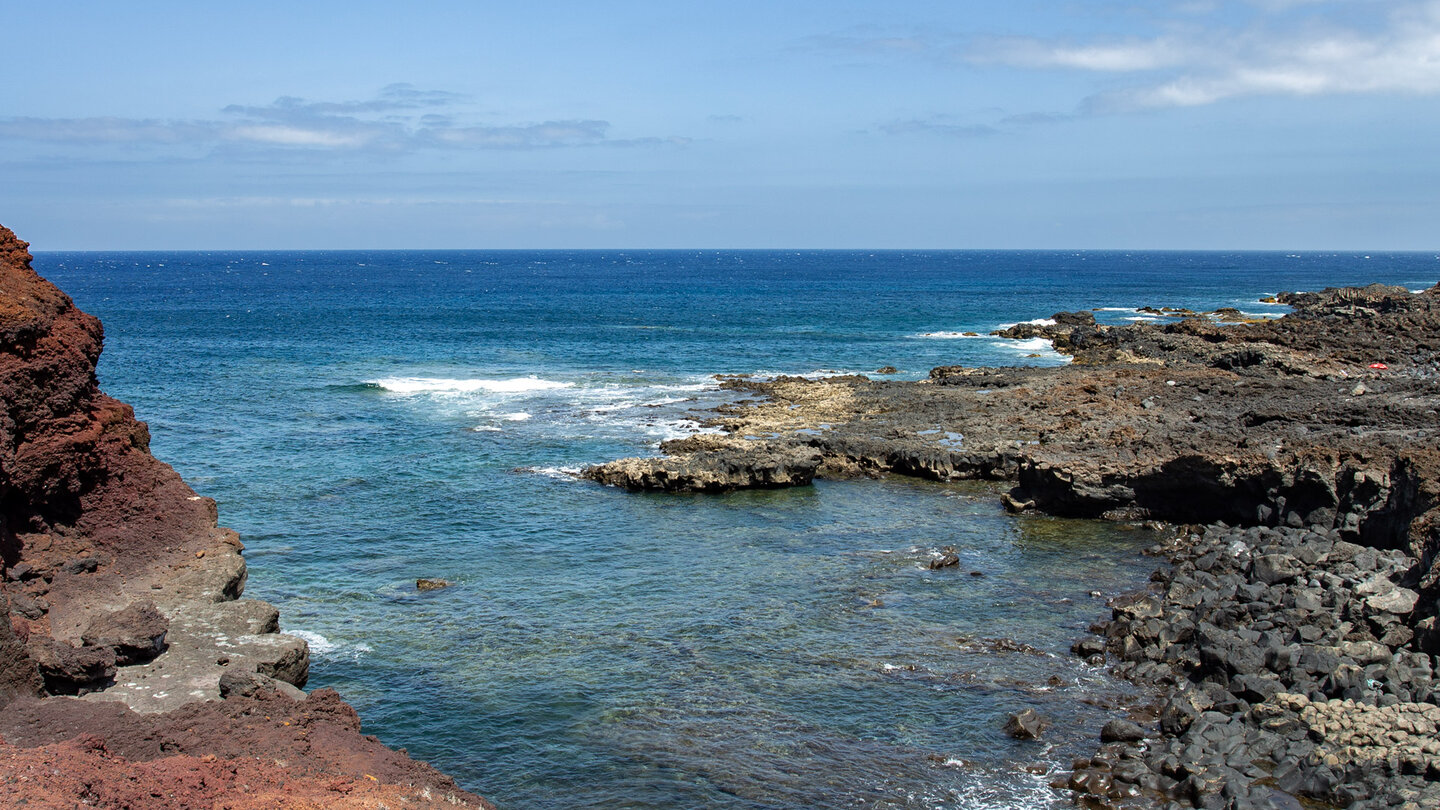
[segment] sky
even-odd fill
[[[871,1],[457,2],[37,2],[0,0],[0,221],[41,249],[704,248],[916,248],[1433,250],[1440,247],[1440,0]]]

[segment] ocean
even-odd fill
[[[713,496],[630,494],[572,478],[586,464],[657,451],[658,441],[702,429],[703,411],[728,400],[712,375],[870,373],[887,364],[918,380],[934,365],[1062,365],[1046,344],[988,338],[1001,325],[1087,308],[1110,324],[1148,317],[1142,305],[1284,313],[1258,299],[1274,292],[1378,281],[1420,289],[1440,280],[1440,255],[1425,254],[904,251],[264,251],[258,252],[38,252],[34,266],[106,325],[100,383],[151,425],[153,452],[220,505],[221,523],[242,533],[251,570],[247,594],[279,606],[284,629],[311,642],[313,687],[335,687],[361,712],[366,732],[431,763],[504,808],[1028,808],[1069,805],[1048,789],[1049,776],[1093,749],[1102,722],[1121,715],[1132,690],[1067,653],[1113,594],[1142,586],[1154,562],[1138,553],[1156,538],[1143,527],[1005,514],[990,483],[941,484],[895,478]],[[1002,729],[1007,714],[1030,706],[1056,721],[1041,742],[1011,740]],[[955,546],[958,568],[926,570],[931,550]],[[416,592],[419,577],[450,580],[443,590]]]

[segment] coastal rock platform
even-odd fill
[[[1440,634],[1436,627],[1440,578],[1440,287],[1420,292],[1374,285],[1280,296],[1293,311],[1281,319],[1253,321],[1228,313],[1161,312],[1165,322],[1102,326],[1088,313],[1066,313],[999,333],[1001,337],[1047,339],[1073,362],[1060,368],[935,368],[925,381],[722,377],[721,385],[749,398],[721,408],[705,423],[720,434],[662,445],[663,458],[611,462],[584,471],[592,479],[633,489],[696,490],[807,484],[811,479],[902,474],[936,480],[991,479],[1014,484],[1002,498],[1010,510],[1128,521],[1164,521],[1176,527],[1175,542],[1153,550],[1169,564],[1156,571],[1150,590],[1123,599],[1075,652],[1152,688],[1153,704],[1134,709],[1140,735],[1108,733],[1096,757],[1079,763],[1062,785],[1090,806],[1298,807],[1295,797],[1346,807],[1440,807],[1440,765],[1431,729],[1440,699]],[[814,460],[813,476],[787,475],[797,458]]]
[[[354,711],[331,690],[303,693],[309,670],[309,649],[302,639],[281,633],[277,610],[264,602],[241,599],[247,571],[238,535],[219,526],[216,503],[195,493],[172,469],[149,453],[149,431],[128,406],[100,393],[95,371],[104,335],[100,323],[33,271],[27,244],[0,226],[0,588],[0,803],[6,806],[271,807],[489,806],[437,771],[362,734]]]

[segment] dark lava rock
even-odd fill
[[[900,371],[894,366],[887,365],[881,367],[875,371],[875,373],[889,375],[896,374]]]
[[[958,555],[954,549],[950,548],[944,548],[940,554],[929,560],[927,567],[931,570],[957,566],[959,561]]]
[[[1026,739],[1031,740],[1038,739],[1051,722],[1033,709],[1028,708],[1010,715],[1005,726],[1006,733],[1017,739]]]
[[[151,660],[164,651],[169,622],[151,602],[135,602],[120,611],[100,616],[93,620],[82,636],[83,643],[87,646],[113,648],[117,665],[124,666]]]
[[[5,595],[0,592],[0,710],[17,698],[38,695],[44,686],[35,663],[30,657],[25,644],[13,631]]]
[[[1101,742],[1138,742],[1145,739],[1147,735],[1143,728],[1133,722],[1121,719],[1115,719],[1106,723],[1101,732]]]
[[[17,593],[10,597],[10,610],[16,615],[26,619],[38,620],[46,613],[46,607],[42,600],[34,598],[24,593]]]
[[[452,583],[443,579],[420,578],[416,580],[416,586],[417,590],[423,592],[437,590],[450,587]]]
[[[71,574],[93,573],[97,570],[101,562],[100,558],[93,556],[86,556],[73,559],[67,562],[61,569],[65,572]]]
[[[222,699],[237,697],[253,698],[262,692],[288,693],[280,683],[274,679],[256,672],[240,671],[227,671],[221,675],[219,682],[219,691]]]
[[[810,484],[823,459],[821,451],[807,445],[775,442],[757,442],[742,446],[730,446],[706,436],[696,436],[689,439],[664,443],[662,450],[675,455],[662,458],[628,458],[584,469],[582,476],[598,482],[634,490],[658,490],[674,492],[718,492],[750,488],[780,488]]]
[[[53,694],[73,694],[91,689],[113,678],[116,670],[116,656],[114,650],[107,647],[76,647],[47,637],[33,641],[28,649],[30,656],[36,663],[48,691]]]

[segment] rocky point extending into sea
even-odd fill
[[[1129,718],[1096,729],[1098,751],[1055,782],[1084,805],[1228,808],[1379,807],[1440,808],[1440,628],[1435,627],[1440,577],[1440,287],[1421,292],[1374,285],[1280,296],[1293,312],[1278,320],[1249,321],[1235,313],[1166,312],[1167,322],[1101,327],[1089,312],[1065,313],[998,333],[1007,338],[1045,338],[1074,361],[1060,369],[936,367],[924,381],[875,381],[862,376],[723,380],[722,384],[749,398],[721,409],[708,423],[722,431],[664,443],[661,458],[624,459],[585,470],[586,478],[633,489],[714,492],[738,488],[807,485],[812,479],[900,474],[945,481],[972,478],[1012,481],[1005,506],[1069,516],[1155,522],[1173,539],[1150,550],[1164,561],[1145,590],[1112,600],[1111,611],[1073,651],[1151,689]],[[1018,717],[1011,730],[1022,736],[1044,725]]]
[[[331,689],[303,692],[310,662],[305,641],[279,632],[278,610],[262,601],[241,598],[247,572],[238,535],[217,525],[216,503],[193,492],[170,467],[148,453],[149,433],[129,407],[100,393],[95,373],[102,342],[101,324],[32,270],[28,245],[0,226],[0,644],[0,804],[9,807],[245,808],[308,807],[489,807],[436,770],[361,734],[358,715]]]

